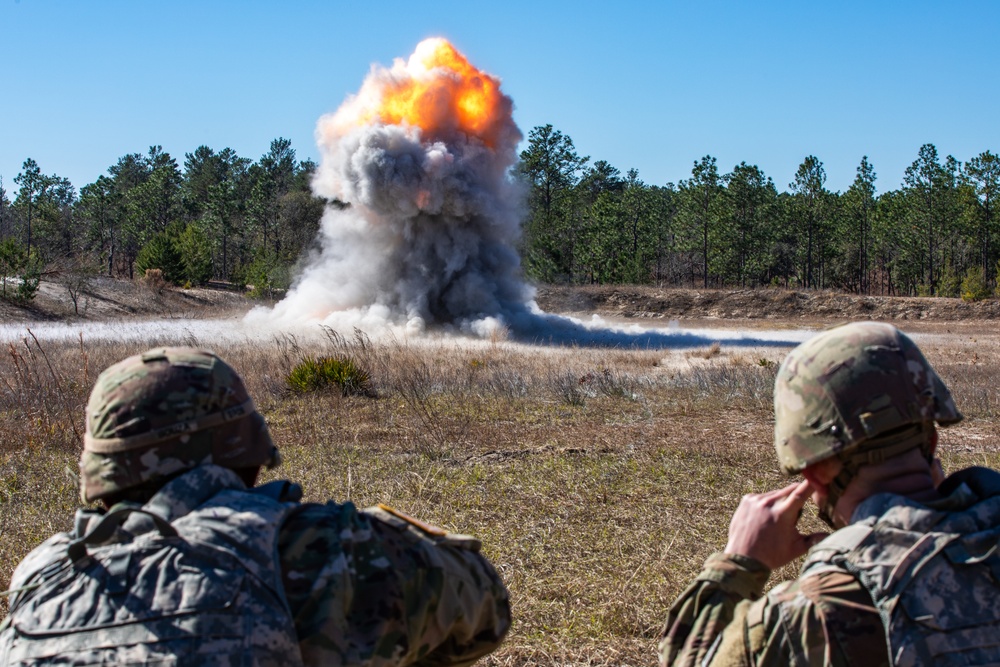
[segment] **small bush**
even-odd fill
[[[274,257],[269,255],[257,256],[249,265],[244,267],[244,280],[249,288],[248,297],[256,299],[271,299],[287,290],[290,285],[290,274],[288,266]]]
[[[146,269],[141,279],[144,285],[152,291],[159,294],[165,289],[168,284],[161,269]]]
[[[369,373],[349,358],[333,357],[306,357],[294,367],[287,377],[287,384],[291,390],[302,393],[338,388],[344,396],[372,396]]]
[[[580,378],[579,382],[580,386],[587,386],[606,396],[614,398],[624,398],[635,401],[638,397],[635,380],[626,374],[606,368],[595,371],[589,371]]]
[[[571,371],[565,371],[554,376],[550,382],[565,403],[572,406],[580,407],[584,406],[588,397],[592,397],[597,395],[589,386],[587,376],[581,376]]]
[[[201,226],[189,223],[177,237],[175,243],[183,268],[183,274],[187,285],[203,285],[208,283],[212,276],[213,267],[212,262],[211,244]]]
[[[960,275],[949,261],[941,272],[936,295],[943,297],[960,297],[963,280]]]
[[[702,350],[696,350],[690,353],[690,356],[697,356],[705,359],[709,359],[720,354],[721,350],[721,343],[715,340],[709,347]]]
[[[177,284],[183,279],[185,271],[181,255],[176,246],[176,238],[167,232],[161,232],[155,236],[139,250],[135,263],[136,268],[142,275],[153,269],[160,269],[164,280],[170,283]]]
[[[33,250],[28,258],[21,277],[21,281],[17,287],[14,299],[23,303],[30,301],[36,296],[40,284],[41,270],[41,263]]]
[[[995,269],[995,279],[996,287],[994,292],[994,296],[1000,297],[1000,260],[998,260]]]
[[[11,237],[0,242],[0,287],[0,291],[5,299],[8,295],[7,290],[8,281],[14,286],[20,284],[19,277],[27,262],[27,255],[24,249]]]
[[[970,302],[980,301],[990,296],[990,290],[987,284],[984,271],[980,265],[969,268],[961,284],[961,297],[963,301]]]

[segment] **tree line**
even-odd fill
[[[662,186],[645,184],[633,168],[624,174],[607,162],[579,155],[571,138],[549,125],[534,127],[512,175],[527,184],[528,200],[520,247],[527,277],[540,282],[646,284],[658,286],[837,289],[863,294],[962,296],[981,299],[997,289],[1000,254],[995,206],[1000,184],[1000,160],[988,150],[962,163],[950,155],[942,159],[933,143],[922,145],[897,190],[877,192],[875,167],[864,156],[851,186],[844,193],[827,190],[824,164],[811,154],[802,161],[787,188],[781,190],[758,166],[742,162],[723,174],[712,155],[695,161],[689,178]],[[136,278],[151,270],[177,285],[200,285],[214,279],[252,286],[256,294],[269,294],[289,286],[297,263],[314,241],[325,205],[344,206],[312,196],[309,183],[317,165],[308,160],[298,161],[288,139],[277,138],[257,161],[203,146],[184,156],[183,167],[159,146],[121,157],[106,173],[77,191],[66,178],[45,174],[33,158],[25,160],[9,194],[0,176],[0,297],[30,299],[43,272]]]
[[[811,154],[802,161],[787,188],[781,191],[758,166],[742,162],[723,174],[712,155],[695,161],[689,178],[662,186],[645,184],[634,169],[623,174],[607,162],[579,155],[571,138],[549,125],[534,127],[517,169],[530,185],[522,248],[526,272],[538,281],[573,283],[630,283],[669,286],[754,288],[768,286],[843,290],[860,294],[962,296],[977,300],[996,290],[1000,256],[996,204],[1000,188],[1000,160],[988,150],[963,163],[950,156],[941,159],[934,144],[922,145],[898,189],[878,193],[874,166],[863,156],[851,185],[844,193],[827,190],[824,164]]]
[[[66,178],[45,174],[33,158],[26,159],[13,181],[16,191],[12,200],[0,178],[0,269],[5,293],[9,278],[20,288],[13,295],[27,298],[41,271],[54,267],[53,273],[100,273],[114,277],[141,278],[149,268],[159,270],[165,280],[180,285],[199,285],[214,279],[253,285],[258,292],[287,287],[294,264],[314,240],[325,203],[311,194],[309,184],[316,165],[309,160],[298,161],[289,139],[277,138],[256,162],[241,156],[228,147],[218,152],[204,145],[185,155],[183,167],[158,145],[143,153],[123,155],[98,179],[77,191]]]

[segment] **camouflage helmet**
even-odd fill
[[[100,374],[88,401],[84,445],[80,461],[82,498],[88,502],[173,475],[184,470],[209,462],[229,468],[278,465],[280,458],[263,418],[256,410],[239,375],[213,352],[183,347],[154,349],[114,364]]]
[[[848,324],[823,332],[794,349],[781,364],[774,384],[775,446],[781,467],[786,474],[794,474],[817,462],[857,450],[868,440],[895,432],[904,427],[935,422],[944,427],[963,419],[948,390],[912,340],[891,324],[866,322]]]

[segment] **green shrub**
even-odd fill
[[[184,271],[184,277],[187,283],[197,285],[205,285],[212,277],[213,269],[211,247],[208,237],[200,226],[193,224],[188,224],[176,238],[175,246],[179,254]]]
[[[961,296],[961,288],[963,280],[957,272],[949,260],[945,265],[939,276],[939,280],[936,292],[936,296],[947,297],[957,297]]]
[[[177,248],[175,237],[166,232],[161,232],[153,237],[150,241],[141,248],[136,259],[135,266],[140,275],[145,275],[148,270],[155,269],[161,270],[164,280],[174,284],[179,284],[184,277],[185,270],[181,255]]]
[[[249,288],[248,296],[255,299],[274,298],[288,289],[290,285],[290,274],[289,267],[271,254],[266,253],[256,256],[253,261],[244,267],[243,276],[245,282]]]
[[[333,357],[310,357],[305,358],[294,367],[287,377],[287,384],[291,390],[302,393],[338,388],[344,396],[354,395],[359,396],[372,396],[369,373],[349,358]]]
[[[980,301],[990,296],[990,290],[985,278],[985,273],[980,265],[969,268],[961,284],[961,297],[963,301],[969,302]]]
[[[7,297],[7,287],[8,279],[14,285],[18,284],[18,277],[25,267],[27,260],[27,256],[25,250],[18,242],[11,238],[0,241],[0,284],[2,284],[0,291],[4,297]]]
[[[42,269],[42,263],[33,248],[28,256],[21,275],[21,280],[15,293],[15,300],[25,303],[34,299],[39,288]]]
[[[10,297],[14,301],[24,303],[33,299],[38,292],[42,268],[42,263],[34,248],[29,255],[14,239],[6,239],[0,245],[0,282],[2,286],[0,293],[4,298]],[[9,294],[7,288],[7,282],[16,283],[16,288]]]

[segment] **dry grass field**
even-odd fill
[[[333,335],[308,343],[290,337],[259,343],[228,344],[215,349],[242,374],[286,456],[280,475],[303,483],[308,500],[352,500],[361,507],[382,502],[450,529],[478,535],[511,590],[515,624],[505,644],[484,665],[645,665],[655,663],[654,646],[667,607],[711,553],[724,545],[729,517],[742,495],[783,485],[771,447],[771,388],[777,364],[787,350],[717,347],[656,351],[531,347],[503,341],[379,342]],[[3,351],[0,368],[0,590],[5,589],[14,566],[32,546],[54,532],[68,529],[79,502],[74,474],[86,399],[97,373],[107,365],[153,344],[40,343],[29,337]],[[995,379],[1000,375],[1000,337],[988,321],[920,322],[907,326],[950,387],[967,420],[941,434],[946,470],[973,464],[1000,467],[999,396]],[[369,371],[375,397],[344,397],[337,391],[299,394],[288,390],[284,378],[306,354],[347,355]],[[792,567],[773,576],[772,583],[795,572]],[[810,512],[804,520],[818,530],[820,524]],[[782,326],[780,318],[753,325]]]

